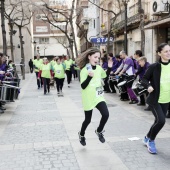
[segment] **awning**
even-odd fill
[[[151,23],[145,26],[144,29],[152,29],[156,27],[162,27],[160,26],[165,27],[170,27],[170,18],[168,18],[155,22]]]

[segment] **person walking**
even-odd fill
[[[81,130],[78,132],[79,138],[80,143],[84,146],[86,145],[85,133],[86,129],[91,121],[93,109],[96,108],[99,110],[102,116],[98,127],[95,131],[100,141],[100,142],[104,143],[105,139],[103,134],[103,130],[106,123],[109,117],[109,113],[103,94],[104,94],[102,84],[102,79],[106,77],[106,73],[101,66],[98,65],[99,59],[101,55],[100,50],[99,50],[95,48],[89,48],[89,49],[85,51],[82,55],[77,61],[79,66],[81,70],[80,75],[80,79],[82,91],[81,90],[82,95],[82,99],[83,107],[85,115],[85,119],[83,123],[82,124]]]
[[[148,150],[151,154],[156,154],[157,150],[155,145],[155,141],[156,137],[165,124],[165,120],[169,105],[170,101],[170,51],[170,47],[167,43],[163,43],[159,45],[157,49],[157,53],[160,57],[159,61],[155,63],[150,65],[148,69],[142,79],[142,84],[146,86],[148,90],[149,94],[148,99],[147,97],[147,102],[151,108],[153,114],[155,118],[154,122],[146,136],[144,138],[143,143],[147,146]]]
[[[41,76],[39,79],[38,76],[40,68],[40,67],[43,63],[43,60],[39,58],[41,57],[38,55],[37,55],[35,60],[33,62],[35,74],[36,74],[37,82],[38,89],[40,89],[40,85],[42,87],[43,84]]]
[[[54,76],[56,83],[57,91],[58,95],[63,95],[62,90],[64,82],[65,77],[64,73],[65,75],[65,65],[61,63],[61,62],[60,58],[56,58],[56,63],[53,67],[54,72]]]
[[[43,80],[44,90],[44,96],[47,92],[47,90],[49,94],[50,90],[50,80],[52,76],[51,64],[49,63],[47,58],[45,58],[43,59],[43,63],[40,67],[40,70],[38,76],[39,80],[41,76]]]
[[[28,62],[30,69],[30,73],[33,73],[33,62],[31,58],[29,62],[29,64]]]
[[[71,57],[67,56],[66,55],[66,60],[64,62],[66,66],[66,72],[67,78],[68,88],[70,88],[70,85],[72,77],[71,67],[73,64],[73,60],[69,58]]]

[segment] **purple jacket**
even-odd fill
[[[144,66],[145,67],[141,67],[141,72],[139,74],[139,78],[142,79],[144,75],[150,64],[149,62],[146,62]]]
[[[102,65],[102,67],[104,70],[108,69],[108,62],[104,62]]]
[[[2,64],[0,67],[0,71],[5,71],[6,72],[7,67],[6,63]],[[2,82],[5,76],[4,74],[0,74],[0,79]]]
[[[134,64],[133,60],[129,57],[127,57],[127,58],[122,61],[124,62],[122,62],[124,66],[127,65],[129,66],[126,68],[126,72],[127,74],[127,70],[131,68],[132,68],[132,74],[135,74]]]
[[[119,61],[115,60],[114,64],[111,71],[115,72],[119,67],[122,63],[122,60]]]

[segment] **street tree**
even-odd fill
[[[33,15],[34,11],[32,11],[32,5],[30,0],[9,0],[8,4],[12,7],[11,13],[9,9],[9,11],[7,11],[6,17],[11,16],[7,19],[11,19],[16,26],[18,27],[19,31],[19,35],[21,51],[21,62],[22,78],[24,81],[25,77],[25,61],[24,48],[24,44],[22,32],[22,28],[25,27],[30,24],[31,19]]]
[[[61,31],[66,37],[70,45],[70,49],[72,54],[72,58],[74,58],[73,47],[75,47],[76,56],[78,56],[78,52],[77,47],[75,35],[75,30],[73,21],[75,16],[74,17],[75,7],[75,0],[72,0],[72,4],[71,8],[68,8],[68,6],[50,6],[46,1],[42,0],[42,1],[44,4],[44,5],[40,7],[35,5],[37,9],[40,13],[42,12],[45,16],[45,18],[41,20],[44,22],[47,22],[52,26]],[[55,17],[56,15],[61,17]],[[70,35],[71,33],[72,37]]]
[[[1,4],[0,3],[1,7],[0,5],[1,17],[1,22],[2,34],[3,40],[2,38],[3,42],[3,51],[4,55],[7,55],[7,43],[6,36],[5,21],[5,0],[0,0]]]

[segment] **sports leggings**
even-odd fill
[[[96,105],[96,107],[100,112],[102,116],[100,122],[98,129],[97,127],[97,132],[102,132],[103,129],[109,117],[109,112],[106,104],[104,101],[99,103]],[[92,116],[92,111],[94,110],[88,110],[90,111],[85,111],[85,119],[83,123],[82,124],[81,130],[80,133],[81,136],[84,136],[85,132],[86,129],[89,124],[90,124]]]
[[[150,140],[155,140],[156,137],[159,132],[163,127],[165,123],[165,120],[167,112],[169,105],[169,103],[162,104],[158,103],[153,106],[150,106],[151,109],[154,116],[155,116],[155,120],[153,125],[151,127],[147,135],[148,138],[150,138]]]
[[[58,79],[60,78],[55,78],[57,88],[57,92],[59,92],[61,90],[62,91],[64,80],[64,78]]]

